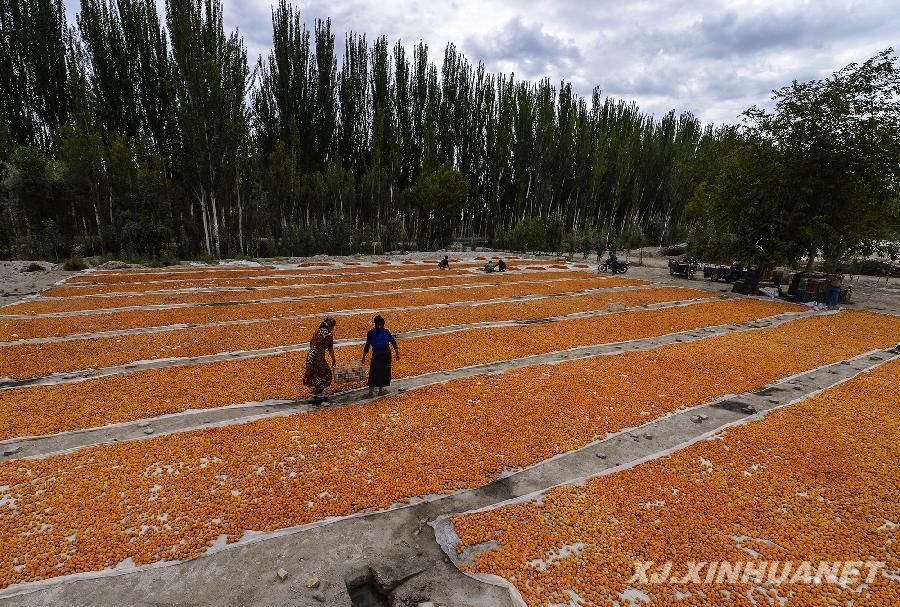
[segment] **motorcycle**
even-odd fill
[[[681,259],[669,259],[668,263],[669,267],[670,275],[674,276],[678,276],[689,279],[693,279],[696,272],[701,266],[697,260],[689,257],[685,257]]]
[[[608,260],[600,263],[598,267],[598,272],[602,273],[617,274],[625,274],[628,270],[629,266],[629,262],[625,261],[617,261],[614,268],[611,267]]]

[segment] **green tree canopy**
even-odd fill
[[[803,83],[796,82],[775,92],[773,109],[768,111],[754,106],[745,112],[745,125],[739,132],[722,134],[730,143],[709,160],[714,168],[695,191],[689,208],[697,223],[697,243],[701,251],[758,262],[791,262],[820,254],[833,261],[871,247],[874,241],[898,237],[900,216],[900,64],[890,48],[861,64],[851,64],[827,78]]]

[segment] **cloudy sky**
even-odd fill
[[[410,45],[421,39],[428,43],[434,58],[439,59],[447,42],[453,42],[474,62],[481,60],[492,71],[516,72],[517,77],[571,81],[576,90],[586,95],[597,85],[605,94],[636,101],[646,112],[663,113],[671,109],[692,111],[706,121],[733,122],[744,108],[766,102],[771,92],[795,79],[807,80],[824,76],[850,62],[863,60],[890,45],[900,50],[900,1],[891,0],[392,0],[298,0],[306,22],[329,16],[339,39],[345,31],[365,32],[370,38],[382,34]],[[224,0],[226,27],[240,28],[252,59],[267,52],[271,37],[270,0]],[[78,0],[66,0],[71,20],[77,10]]]

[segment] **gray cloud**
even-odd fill
[[[496,29],[480,36],[469,36],[465,38],[463,46],[472,56],[474,60],[479,60],[491,65],[506,65],[521,77],[530,78],[542,78],[556,72],[571,70],[572,66],[583,60],[582,54],[574,40],[566,39],[546,31],[538,24],[526,24],[521,17],[517,16]],[[564,73],[561,78],[572,79]]]
[[[687,39],[698,42],[697,49],[711,56],[787,51],[800,47],[822,49],[836,42],[852,38],[863,32],[873,33],[878,31],[883,20],[875,11],[850,11],[831,6],[824,2],[814,10],[809,7],[791,6],[775,11],[760,11],[746,16],[732,10],[700,19]]]

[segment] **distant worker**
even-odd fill
[[[313,395],[319,397],[332,382],[333,377],[332,369],[328,364],[325,356],[326,352],[330,355],[332,366],[336,365],[333,345],[334,343],[333,332],[336,322],[332,317],[326,317],[312,336],[309,346],[303,383],[304,385],[313,389]]]
[[[617,256],[614,250],[609,250],[609,256],[607,260],[608,268],[609,266],[610,273],[615,274],[617,273],[618,265],[619,265]]]
[[[447,255],[446,255],[439,261],[438,265],[438,269],[449,269],[449,260]]]
[[[497,266],[497,270],[500,272],[505,272],[507,268],[507,266],[505,262],[501,259],[499,259],[498,262]]]
[[[368,331],[361,364],[365,365],[367,356],[371,348],[372,356],[369,371],[368,385],[369,389],[368,396],[373,397],[376,386],[379,390],[378,395],[385,395],[385,388],[391,384],[391,346],[393,347],[395,358],[398,362],[400,358],[397,343],[390,331],[385,328],[385,319],[379,315],[374,317],[374,328]]]
[[[830,276],[828,282],[828,286],[826,292],[826,302],[828,309],[833,309],[838,308],[844,276],[841,268],[836,268]]]
[[[494,271],[496,267],[492,259],[489,259],[485,265],[484,267],[484,271],[488,273],[490,273]]]

